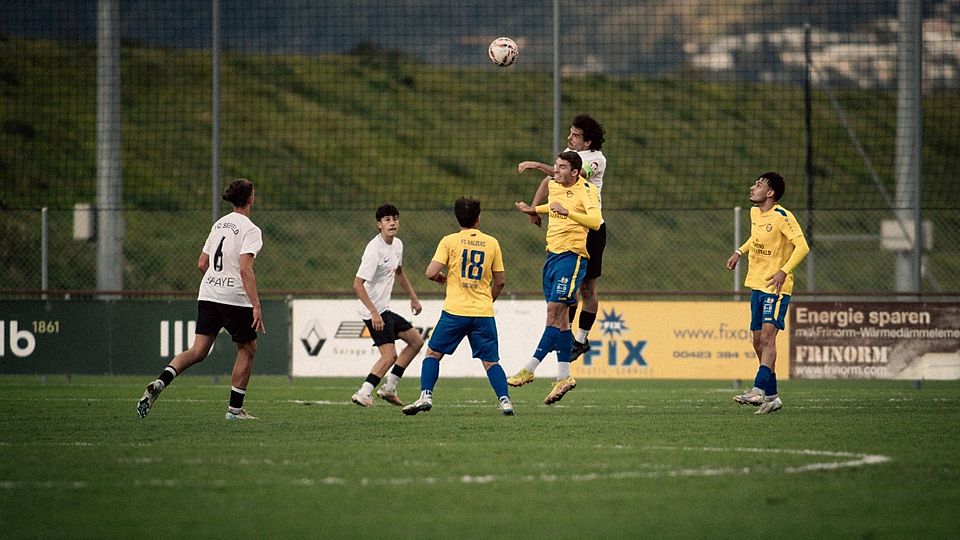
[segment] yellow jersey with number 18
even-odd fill
[[[479,317],[493,317],[494,313],[491,286],[494,272],[504,272],[504,266],[501,250],[497,239],[476,229],[465,229],[441,238],[432,260],[447,266],[447,278],[446,295],[443,310],[452,315]]]

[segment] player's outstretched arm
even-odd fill
[[[519,211],[527,214],[533,216],[538,215],[541,211],[545,213],[548,210],[544,209],[542,211],[540,207],[535,208],[529,205],[524,202],[515,202],[515,206]],[[540,205],[541,207],[545,207],[547,205]]]
[[[555,166],[535,161],[524,161],[518,164],[518,172],[522,174],[524,172],[531,169],[540,171],[547,175],[553,176]]]
[[[553,177],[548,175],[543,178],[534,195],[531,205],[535,207],[547,201],[549,193],[549,182]]]

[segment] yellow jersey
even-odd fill
[[[555,253],[573,252],[585,258],[589,258],[586,246],[586,241],[588,228],[597,229],[602,221],[597,188],[581,177],[575,184],[565,187],[554,180],[549,180],[548,204],[537,207],[538,211],[542,210],[550,212],[546,236],[546,250]],[[577,214],[577,219],[548,210],[549,205],[558,201],[568,212]]]
[[[504,272],[502,253],[497,239],[476,229],[465,229],[441,238],[432,260],[447,266],[447,278],[446,295],[443,310],[453,315],[477,317],[494,317],[493,300],[491,290],[493,272]]]
[[[793,267],[784,268],[794,251],[797,238],[806,249],[806,245],[802,230],[792,213],[778,204],[765,213],[761,213],[758,207],[751,208],[751,237],[740,247],[741,251],[748,252],[749,267],[745,280],[745,286],[752,289],[774,294],[776,290],[767,284],[767,279],[783,269],[787,275],[780,293],[786,295],[792,295],[794,280]]]

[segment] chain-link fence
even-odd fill
[[[449,209],[457,195],[476,195],[484,201],[483,229],[501,238],[508,267],[508,292],[537,290],[544,234],[511,209],[514,201],[530,199],[540,177],[515,172],[520,160],[552,161],[573,115],[587,112],[605,125],[608,166],[602,198],[609,234],[602,288],[627,292],[730,291],[734,280],[722,266],[733,245],[736,206],[742,206],[741,226],[748,231],[747,188],[761,171],[778,170],[788,181],[784,203],[805,225],[813,221],[813,256],[797,270],[797,291],[895,291],[895,250],[904,247],[891,220],[907,207],[909,187],[898,181],[898,5],[907,2],[868,0],[816,2],[739,0],[660,3],[601,0],[588,7],[572,2],[327,2],[318,7],[290,1],[239,0],[219,3],[221,37],[219,133],[221,179],[254,179],[259,194],[253,217],[264,231],[265,247],[257,263],[258,282],[266,290],[348,292],[364,243],[375,234],[372,209],[387,200],[400,206],[406,266],[420,289],[432,286],[418,277],[440,237],[456,227]],[[97,2],[13,0],[0,6],[0,226],[5,241],[0,288],[9,292],[41,287],[41,207],[48,207],[50,289],[96,289],[96,245],[72,237],[75,203],[97,203]],[[194,291],[199,277],[194,265],[211,219],[213,2],[119,2],[115,23],[121,34],[122,202],[117,210],[123,217],[123,286],[128,291]],[[919,1],[922,35],[922,202],[932,241],[923,263],[922,292],[960,291],[960,200],[954,176],[960,162],[960,2]],[[486,58],[486,45],[500,34],[513,37],[521,48],[517,64],[496,68]],[[554,45],[559,49],[559,112],[554,109]],[[558,8],[559,43],[553,39],[554,6]]]

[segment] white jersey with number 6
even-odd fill
[[[233,212],[218,220],[213,226],[202,250],[209,256],[209,266],[200,285],[198,300],[209,301],[222,304],[253,307],[244,289],[240,275],[240,254],[252,254],[255,258],[262,247],[262,232],[246,215]]]

